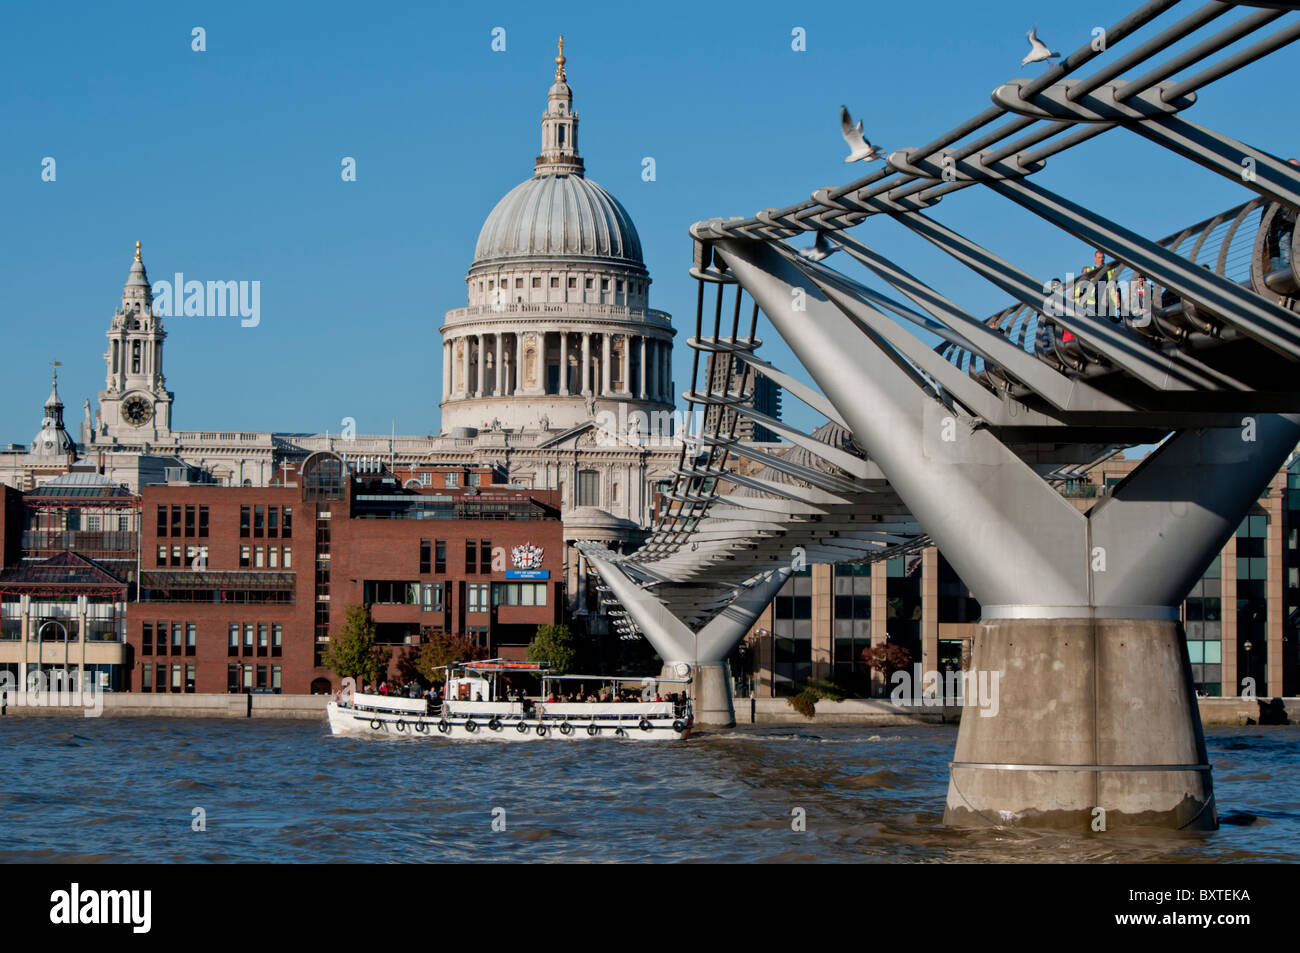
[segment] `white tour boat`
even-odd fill
[[[691,679],[637,678],[553,674],[545,664],[492,659],[448,666],[444,700],[438,705],[426,700],[344,690],[326,705],[332,734],[350,736],[512,740],[606,738],[642,741],[685,740],[694,722],[685,688]],[[540,678],[540,695],[529,695],[515,682]],[[618,700],[620,685],[636,682],[633,700]],[[681,686],[673,695],[660,694],[660,682]]]

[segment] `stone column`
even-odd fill
[[[477,397],[482,397],[486,394],[485,381],[485,376],[486,340],[485,335],[480,334],[476,336],[477,338],[477,376],[475,392]]]
[[[601,374],[599,393],[603,396],[609,396],[612,392],[610,377],[611,369],[611,335],[608,331],[603,336]]]
[[[462,397],[470,397],[469,377],[470,361],[471,339],[468,335],[459,337],[458,340],[463,346],[463,350],[460,363],[461,365],[461,385],[460,390]]]
[[[503,336],[498,332],[495,336],[495,396],[503,396],[503,384],[504,380],[503,363]]]
[[[451,389],[451,346],[450,342],[444,341],[443,346],[443,367],[442,400],[447,400],[450,395]]]
[[[558,394],[565,396],[569,395],[568,378],[568,333],[565,329],[560,332],[560,342],[559,359],[560,363],[559,384]]]
[[[888,592],[887,560],[878,560],[871,564],[871,623],[870,628],[872,649],[887,644]],[[880,672],[873,669],[871,673],[872,691],[873,697],[888,697],[888,686]]]
[[[921,578],[921,624],[922,672],[938,671],[938,643],[939,639],[938,586],[939,567],[938,560],[938,548],[929,545],[922,551]],[[933,686],[933,691],[927,694],[943,695],[943,684]],[[925,686],[914,686],[914,691],[921,692]]]
[[[623,392],[630,396],[632,392],[632,383],[630,379],[631,367],[630,358],[632,337],[627,334],[622,335],[624,345],[620,362],[621,374],[623,385]]]
[[[515,386],[513,392],[517,394],[523,387],[523,345],[522,334],[516,331],[515,338]]]
[[[643,401],[647,396],[647,365],[648,361],[647,350],[648,339],[644,336],[640,336],[640,341],[641,345],[640,350],[639,396]]]
[[[811,576],[812,590],[811,600],[812,604],[811,658],[812,668],[812,678],[816,680],[829,678],[832,673],[834,642],[832,612],[835,578],[833,574],[834,566],[830,564],[813,564]]]
[[[584,332],[582,336],[582,361],[581,392],[584,397],[592,393],[590,377],[590,342],[591,336],[590,332]]]

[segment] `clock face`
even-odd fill
[[[148,422],[152,416],[153,411],[150,402],[143,397],[137,395],[129,398],[122,404],[122,418],[132,426],[141,426]]]

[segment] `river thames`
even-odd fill
[[[1115,862],[1297,861],[1300,857],[1300,727],[1207,729],[1222,827],[1216,833],[1131,836],[1112,832],[1081,835],[1003,830],[948,830],[940,824],[956,727],[844,728],[752,726],[700,733],[686,742],[660,745],[594,741],[519,744],[337,739],[320,722],[5,717],[0,723],[0,860],[15,862],[676,861],[751,862]],[[807,830],[791,829],[802,815]]]

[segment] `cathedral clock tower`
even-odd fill
[[[152,313],[152,295],[137,240],[135,257],[124,289],[120,308],[113,316],[107,335],[109,344],[105,357],[107,371],[106,388],[98,394],[99,409],[92,436],[92,442],[132,445],[169,439],[173,395],[166,390],[162,367],[163,342],[166,336],[160,318]]]

